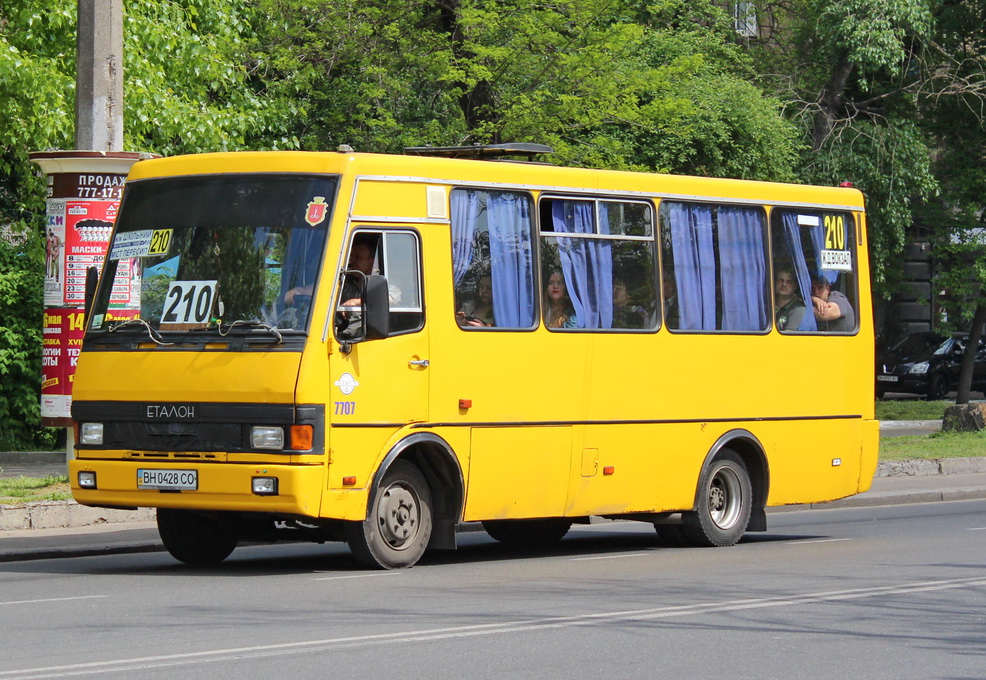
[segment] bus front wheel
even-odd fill
[[[239,534],[235,525],[216,516],[192,511],[166,508],[158,508],[157,513],[157,524],[160,537],[167,551],[176,559],[189,565],[206,566],[219,564],[232,553],[239,541]]]
[[[405,568],[411,567],[420,559],[428,544],[432,530],[432,507],[430,489],[424,477],[416,466],[404,461],[397,461],[389,468],[380,484],[364,521],[348,523],[346,527],[346,540],[356,559],[368,566],[386,569]]]
[[[701,475],[695,510],[682,515],[682,531],[693,545],[705,547],[721,547],[733,545],[745,534],[751,513],[752,495],[750,478],[745,464],[735,451],[726,449],[717,456]]]

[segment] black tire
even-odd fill
[[[500,542],[514,546],[535,547],[558,542],[566,535],[572,524],[572,520],[565,518],[545,518],[541,519],[492,520],[482,521],[482,526],[491,537]]]
[[[157,512],[157,524],[160,537],[167,551],[176,559],[186,564],[198,566],[209,566],[219,564],[232,553],[239,541],[239,533],[235,523],[225,520],[218,516],[186,510],[159,508]]]
[[[752,501],[751,483],[747,469],[741,458],[732,450],[724,449],[708,466],[701,475],[695,511],[683,513],[682,529],[689,542],[699,547],[722,547],[734,545],[745,533],[751,513]]]
[[[414,565],[424,553],[432,533],[432,507],[430,491],[427,481],[416,466],[404,461],[397,461],[387,470],[377,490],[364,522],[349,522],[346,527],[346,540],[358,561],[370,567],[387,569],[408,568]]]
[[[948,392],[948,386],[945,377],[939,373],[932,376],[929,383],[928,391],[925,398],[930,401],[940,400],[944,399]]]
[[[655,529],[661,543],[668,547],[682,547],[691,544],[684,532],[682,524],[656,524]]]

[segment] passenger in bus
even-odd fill
[[[492,284],[490,276],[482,276],[478,284],[475,299],[464,303],[462,307],[456,314],[457,320],[460,326],[483,327],[495,326],[492,302]]]
[[[781,267],[776,270],[775,277],[775,317],[778,330],[798,330],[806,310],[804,302],[800,294],[796,278],[791,268]]]
[[[546,326],[550,328],[578,328],[578,322],[570,301],[563,276],[560,272],[556,271],[549,276],[544,295],[544,321]]]
[[[850,332],[855,330],[855,315],[848,298],[841,292],[831,289],[831,285],[824,276],[815,276],[812,281],[812,301],[817,324],[820,331],[838,332]]]
[[[632,303],[625,283],[621,280],[615,280],[613,284],[613,316],[612,327],[626,329],[641,329],[649,326],[647,310],[643,307]]]
[[[358,270],[369,276],[372,272],[374,261],[374,246],[369,240],[357,238],[352,247],[347,268]],[[354,277],[347,277],[343,287],[342,306],[356,305],[360,304],[359,292],[360,284]],[[313,284],[308,284],[290,289],[285,293],[284,298],[286,304],[293,305],[297,296],[311,296],[313,292]]]

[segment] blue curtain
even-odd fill
[[[601,329],[612,328],[613,307],[612,276],[612,247],[610,242],[597,239],[581,239],[559,238],[558,249],[566,285],[578,323],[578,328]],[[552,222],[555,233],[595,234],[594,202],[555,200],[552,204]]]
[[[821,270],[821,251],[823,246],[824,236],[824,227],[820,224],[817,226],[808,227],[803,225],[801,226],[809,231],[811,238],[816,262],[819,263],[820,274],[823,275],[830,284],[834,283],[838,277],[838,271],[832,270]],[[848,243],[845,239],[843,242]]]
[[[679,328],[686,330],[716,330],[716,305],[715,256],[713,239],[712,206],[698,204],[668,203],[671,234],[673,262],[679,309]]]
[[[535,315],[535,302],[531,240],[531,219],[530,202],[526,196],[508,193],[492,192],[488,194],[487,208],[491,259],[491,276],[494,315],[497,327],[528,328],[534,325]]]
[[[472,263],[475,232],[479,214],[479,197],[476,191],[453,191],[451,195],[451,229],[453,252],[453,265],[454,285],[458,287]]]
[[[811,280],[812,274],[809,270],[802,246],[801,234],[796,213],[784,212],[782,217],[786,239],[797,277],[801,295],[806,307],[806,311],[797,330],[802,331],[817,331],[817,325],[815,320],[811,298]]]
[[[765,330],[768,326],[768,318],[765,283],[767,279],[764,240],[763,214],[760,210],[740,207],[722,206],[718,208],[718,238],[720,257],[720,276],[722,296],[722,330]]]

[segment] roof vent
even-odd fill
[[[530,143],[507,143],[503,144],[476,145],[445,147],[409,147],[404,150],[406,154],[412,155],[467,159],[497,159],[514,156],[530,161],[539,155],[553,153],[553,148],[546,145]]]

